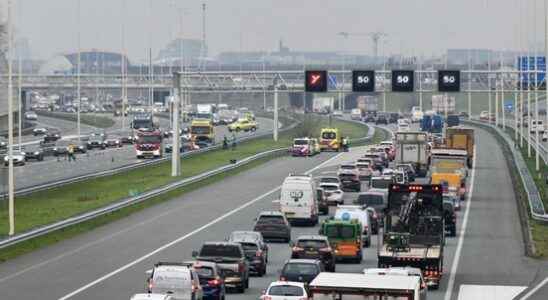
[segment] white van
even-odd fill
[[[303,222],[308,224],[315,225],[318,223],[318,214],[319,216],[318,206],[316,198],[316,183],[310,175],[289,175],[284,181],[282,185],[280,199],[280,210],[286,217],[291,224]]]
[[[203,291],[200,285],[198,276],[191,264],[183,263],[161,262],[155,264],[153,269],[146,271],[147,278],[146,289],[148,293],[159,294],[170,294],[174,299],[181,300],[185,300],[202,299],[203,295]]]
[[[531,122],[530,131],[531,133],[535,133],[537,130],[541,135],[544,131],[544,124],[542,120],[532,120]]]
[[[369,217],[369,213],[362,206],[356,205],[338,205],[335,213],[334,218],[338,220],[342,220],[349,217],[351,219],[349,220],[356,219],[362,224],[363,247],[369,247],[371,244],[372,229],[371,225],[371,221]]]

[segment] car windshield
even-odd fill
[[[194,134],[209,134],[210,132],[210,127],[208,126],[192,126],[191,129],[191,133]]]
[[[328,246],[326,241],[325,240],[305,239],[301,239],[303,240],[298,240],[297,245],[298,247],[305,248],[313,248],[318,249],[325,248]]]
[[[352,170],[356,169],[356,166],[354,165],[342,165],[341,164],[340,169],[347,170]]]
[[[345,225],[339,224],[335,224],[337,225],[327,225],[325,231],[326,236],[329,238],[346,239],[350,239],[354,238],[354,227],[352,226]]]
[[[143,119],[145,120],[133,120],[133,125],[132,123],[134,129],[148,128],[152,128],[153,127],[153,123],[152,120],[148,119]]]
[[[325,132],[322,134],[322,138],[325,139],[335,139],[336,137],[336,133],[332,132]]]
[[[308,143],[308,140],[294,140],[294,145],[308,145],[309,141]]]
[[[361,205],[383,205],[384,203],[383,196],[379,195],[369,194],[364,194],[359,196],[357,202]]]
[[[305,295],[304,294],[303,288],[297,286],[287,285],[280,285],[276,286],[273,286],[269,289],[267,294],[270,296],[284,296],[289,297],[293,296],[297,297]]]
[[[239,258],[243,255],[242,254],[239,247],[231,245],[217,245],[214,244],[210,245],[204,245],[201,250],[200,255],[200,256],[211,257],[230,257]]]
[[[212,115],[208,113],[197,113],[195,116],[196,119],[208,119],[212,117]]]
[[[319,271],[316,265],[309,263],[289,263],[285,265],[285,266],[282,273],[288,275],[314,275],[319,273]]]
[[[161,136],[157,135],[142,135],[138,137],[138,143],[141,144],[156,144],[161,142]]]

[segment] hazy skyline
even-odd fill
[[[189,38],[201,38],[201,3],[207,3],[207,40],[211,56],[226,51],[271,51],[277,49],[279,38],[292,50],[319,51],[341,51],[365,54],[372,54],[371,40],[366,37],[350,37],[347,41],[336,34],[341,31],[356,32],[384,31],[389,35],[386,53],[399,53],[401,48],[408,55],[414,55],[438,53],[447,48],[480,48],[517,49],[518,0],[462,0],[458,1],[442,0],[388,0],[382,1],[334,0],[211,0],[207,1],[157,0],[126,0],[126,14],[122,13],[122,0],[81,0],[81,49],[94,48],[119,52],[121,48],[121,23],[125,18],[126,30],[125,42],[129,58],[135,62],[146,58],[150,44],[154,56],[172,39],[180,34],[179,23],[180,8],[184,8],[183,23],[183,36]],[[17,35],[28,39],[34,56],[45,59],[62,52],[71,52],[77,50],[77,0],[12,0],[19,9],[15,14],[17,21]],[[537,41],[541,41],[544,35],[544,13],[543,0],[537,2],[538,11],[537,26],[541,31],[537,34]],[[533,21],[533,8],[530,4],[527,19],[531,29]],[[535,1],[521,1],[531,3]]]

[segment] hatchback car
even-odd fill
[[[25,154],[21,152],[13,152],[12,156],[13,165],[16,166],[24,166],[26,162],[25,158]],[[4,159],[4,164],[6,167],[9,166],[9,154],[6,154],[3,159]]]
[[[267,289],[263,291],[262,295],[259,300],[299,300],[308,299],[308,295],[307,290],[304,284],[300,282],[278,281],[271,283]]]
[[[226,289],[221,269],[218,267],[217,263],[213,262],[203,261],[191,261],[186,263],[191,263],[193,267],[197,275],[198,275],[199,281],[203,291],[203,299],[212,300],[216,300],[225,299]]]
[[[33,146],[26,146],[23,152],[25,156],[25,160],[27,161],[31,160],[42,161],[44,160],[44,153],[41,147]]]
[[[34,136],[44,135],[47,134],[48,130],[47,129],[42,127],[43,128],[34,128],[33,131],[32,130]]]
[[[110,138],[105,139],[104,144],[106,147],[107,148],[119,148],[123,146],[121,141],[120,138],[108,137]]]
[[[59,132],[55,132],[49,131],[51,132],[47,132],[44,137],[43,140],[45,143],[52,142],[54,142],[60,139],[61,139],[61,135]]]
[[[280,273],[280,281],[291,281],[300,282],[308,284],[319,274],[324,270],[323,265],[321,261],[316,259],[291,259],[286,261]]]
[[[331,272],[335,272],[336,267],[335,256],[333,248],[331,248],[330,244],[326,236],[318,235],[303,235],[298,238],[295,243],[292,243],[292,248],[291,259],[317,259],[321,261],[323,265],[325,270]]]
[[[253,230],[261,233],[265,239],[281,239],[288,243],[291,239],[291,227],[285,216],[281,212],[275,211],[266,211],[260,213],[256,220],[254,225]]]
[[[163,294],[147,293],[139,293],[141,294],[136,294],[131,297],[130,300],[174,300],[174,298],[170,295]]]
[[[337,173],[338,176],[341,182],[342,186],[341,186],[343,190],[352,190],[358,193],[361,189],[361,182],[359,178],[359,172],[356,164],[352,163],[344,163],[346,164],[341,164]]]
[[[344,193],[341,188],[339,184],[335,183],[321,183],[320,186],[325,192],[327,199],[328,206],[329,205],[333,205],[344,204]]]

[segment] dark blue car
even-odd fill
[[[216,263],[212,262],[204,261],[193,261],[193,266],[199,278],[199,281],[203,291],[203,300],[224,300],[226,293],[225,285],[223,277]]]

